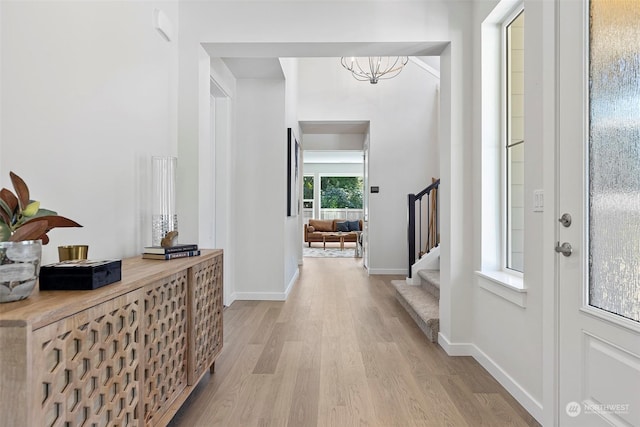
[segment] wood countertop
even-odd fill
[[[38,285],[28,299],[9,303],[0,303],[0,327],[9,326],[29,325],[34,330],[68,316],[78,311],[78,305],[88,308],[140,288],[153,281],[165,278],[169,275],[176,274],[201,262],[214,257],[222,253],[222,249],[203,249],[200,256],[180,258],[169,260],[154,260],[144,259],[140,256],[122,259],[122,280],[94,290],[39,291]]]

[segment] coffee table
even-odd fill
[[[323,249],[326,250],[326,237],[338,237],[340,242],[340,250],[344,250],[344,237],[350,233],[340,232],[325,232],[327,233],[323,233]]]

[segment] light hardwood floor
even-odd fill
[[[471,357],[449,357],[439,346],[428,341],[395,299],[390,280],[401,277],[367,275],[359,259],[305,258],[299,280],[286,302],[260,301],[237,301],[224,311],[224,348],[216,363],[216,373],[205,377],[171,423],[170,427],[221,426],[288,426],[292,427],[329,426],[343,427],[354,426],[434,426],[539,426],[537,422]]]

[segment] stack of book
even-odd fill
[[[169,260],[178,258],[198,256],[201,254],[197,244],[179,244],[171,247],[153,246],[145,247],[141,258],[148,259]]]

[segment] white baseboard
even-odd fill
[[[544,416],[542,404],[538,401],[491,358],[474,344],[470,343],[453,343],[444,335],[440,332],[438,336],[438,344],[451,356],[471,356],[482,366],[523,406],[536,420],[542,424]]]
[[[368,271],[369,275],[407,275],[407,269],[387,269],[369,268]]]
[[[299,268],[296,268],[296,270],[285,291],[284,295],[284,299],[285,301],[288,297],[291,291],[295,285],[299,276],[300,272]]]
[[[289,294],[295,285],[299,276],[299,269],[296,270],[285,291],[286,292],[235,292],[233,295],[233,300],[254,300],[277,301],[286,301]]]
[[[449,356],[473,356],[475,346],[471,343],[453,343],[441,332],[439,332],[438,337],[438,343],[445,351]]]
[[[235,300],[236,302],[237,298],[236,293],[234,292],[230,295],[229,296],[229,301],[228,301],[224,304],[228,307],[232,305]]]
[[[236,292],[236,300],[253,300],[262,301],[260,300],[269,301],[286,301],[286,294],[283,292]]]

